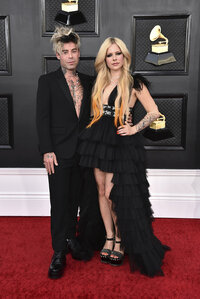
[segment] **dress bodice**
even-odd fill
[[[111,92],[108,98],[108,104],[103,104],[103,114],[107,116],[115,117],[115,100],[117,96],[117,85]],[[132,111],[132,108],[129,108],[130,112]]]
[[[115,115],[115,105],[114,107],[116,96],[117,98],[117,85],[111,92],[108,98],[108,104],[103,104],[103,113],[104,115],[114,117]]]
[[[117,96],[117,84],[115,87],[111,92],[108,98],[108,105],[110,106],[114,106],[115,104],[115,100]]]
[[[136,89],[137,91],[141,91],[143,83],[147,88],[148,88],[150,84],[148,80],[139,74],[134,74],[136,75],[132,75],[133,79],[133,84],[132,88]],[[116,85],[111,92],[108,98],[108,104],[103,106],[114,106],[115,104],[115,100],[117,96],[117,85]]]

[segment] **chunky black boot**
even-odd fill
[[[63,276],[64,270],[66,266],[66,258],[65,253],[64,251],[60,251],[58,252],[54,252],[51,263],[49,269],[48,273],[48,277],[52,279],[57,279]]]
[[[66,239],[66,253],[71,253],[73,259],[80,260],[85,260],[85,261],[89,260],[88,256],[87,251],[82,248],[80,244],[76,238],[71,238],[73,239]]]

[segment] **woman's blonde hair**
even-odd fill
[[[72,28],[66,27],[56,27],[53,35],[51,39],[51,41],[53,44],[53,49],[55,53],[61,54],[61,50],[63,46],[64,43],[67,43],[72,42],[76,44],[79,50],[80,46],[80,38],[78,34],[74,32]]]
[[[129,103],[131,88],[133,84],[133,79],[130,73],[131,56],[124,42],[118,38],[114,37],[115,38],[109,37],[103,43],[100,48],[95,61],[95,68],[98,74],[96,80],[93,90],[92,95],[92,106],[93,118],[88,126],[88,127],[92,126],[95,122],[99,120],[103,114],[102,92],[107,85],[111,82],[111,78],[110,71],[106,63],[106,57],[108,48],[113,44],[116,44],[120,49],[124,57],[124,63],[123,61],[122,71],[117,87],[118,94],[115,103],[115,116],[114,123],[117,128],[118,124],[123,125],[124,115],[128,117],[129,111]]]

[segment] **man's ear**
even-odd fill
[[[56,51],[56,56],[59,61],[60,59],[60,54],[57,52]]]

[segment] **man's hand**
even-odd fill
[[[57,167],[58,165],[55,153],[53,152],[49,152],[51,153],[45,153],[43,156],[43,164],[44,164],[47,171],[50,176],[53,172],[54,174],[54,163]]]

